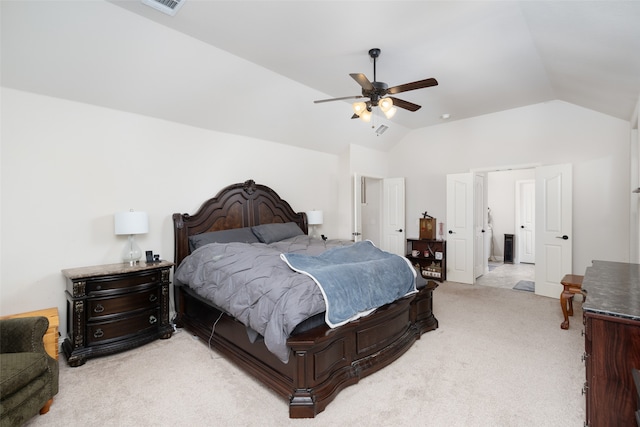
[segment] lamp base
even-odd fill
[[[131,266],[135,265],[141,257],[142,253],[140,248],[135,241],[134,235],[129,235],[127,243],[123,249],[122,253],[122,257],[123,261]]]

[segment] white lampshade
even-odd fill
[[[360,119],[366,122],[370,122],[372,114],[371,111],[365,110],[359,115],[359,117]]]
[[[309,225],[319,225],[323,224],[323,211],[319,210],[315,210],[311,211],[307,211],[306,213],[307,217],[307,221]]]
[[[148,216],[146,212],[138,212],[130,211],[128,212],[122,212],[114,214],[114,227],[116,235],[123,235],[144,234],[149,232]]]
[[[381,110],[386,113],[388,111],[393,107],[393,100],[390,98],[383,98],[379,101],[378,105]]]
[[[363,111],[366,111],[367,107],[365,102],[356,102],[352,104],[352,107],[355,114],[359,116],[361,115]]]

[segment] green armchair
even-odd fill
[[[53,400],[53,396],[57,394],[59,383],[59,370],[58,361],[47,354],[44,348],[43,337],[50,323],[46,317],[25,317],[27,318],[0,319],[0,427],[19,426],[23,424],[38,413],[43,414],[47,412]]]

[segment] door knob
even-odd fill
[[[451,230],[449,230],[448,233],[450,234],[454,234],[456,233]]]
[[[402,232],[404,230],[401,229],[399,229],[395,231],[399,232]]]
[[[522,224],[521,227],[521,229],[524,229],[525,228]]]
[[[566,235],[562,235],[564,236],[557,236],[555,237],[561,239],[565,240],[567,240],[570,238]]]

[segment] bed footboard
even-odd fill
[[[438,328],[438,323],[432,312],[432,293],[437,284],[431,282],[418,293],[387,305],[368,316],[334,329],[324,325],[290,338],[287,343],[291,349],[290,360],[286,365],[268,351],[262,342],[250,343],[244,325],[212,308],[181,286],[176,287],[176,300],[178,311],[177,323],[201,338],[232,361],[289,401],[289,414],[291,418],[311,418],[323,411],[342,389],[377,371],[390,364],[406,352],[422,333]],[[213,324],[218,321],[213,331]]]

